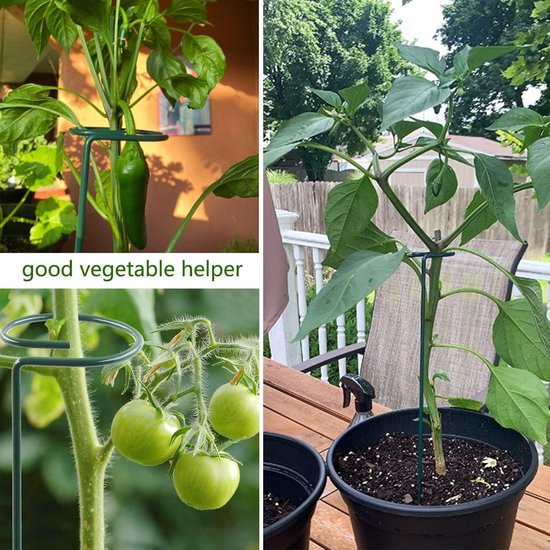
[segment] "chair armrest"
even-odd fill
[[[364,353],[366,345],[366,342],[361,342],[349,345],[313,358],[295,365],[292,367],[295,369],[307,373],[326,364],[330,363],[342,358],[357,355]]]

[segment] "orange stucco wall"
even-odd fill
[[[258,151],[258,2],[247,0],[222,0],[208,5],[208,17],[213,26],[204,28],[201,32],[213,36],[221,46],[227,58],[227,72],[210,96],[212,133],[208,135],[186,136],[171,136],[167,142],[143,144],[151,170],[147,209],[148,251],[155,252],[163,251],[185,214],[203,190],[232,164]],[[228,241],[234,238],[244,241],[258,238],[258,201],[254,199],[224,199],[211,196],[196,213],[179,244],[177,251],[217,252],[221,250]],[[76,46],[69,56],[63,54],[60,63],[60,86],[77,90],[99,104],[92,79],[87,70],[82,52]],[[110,229],[88,205],[85,251],[111,251]],[[136,123],[139,128],[159,130],[158,96],[156,90],[135,108]],[[85,125],[103,125],[103,120],[81,101],[68,94],[60,93],[60,98],[70,104]],[[139,86],[134,98],[152,85],[145,69],[146,51],[140,55],[138,70]],[[76,204],[77,185],[68,173],[67,180],[72,198]],[[75,153],[78,157],[78,143],[74,141]]]

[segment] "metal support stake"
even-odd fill
[[[425,387],[424,383],[425,359],[425,326],[426,314],[427,292],[427,261],[432,258],[453,256],[455,252],[413,252],[407,255],[410,258],[422,258],[421,263],[421,308],[420,315],[421,319],[420,332],[420,361],[419,384],[419,393],[418,408],[419,412],[418,423],[418,444],[417,467],[417,499],[420,504],[422,493],[422,478],[423,474],[422,461],[424,446],[423,435],[424,437],[424,391]]]
[[[133,344],[124,351],[110,356],[77,358],[47,357],[21,357],[17,359],[12,368],[12,485],[12,504],[13,550],[22,550],[22,508],[21,421],[22,412],[21,399],[21,371],[24,366],[65,368],[76,367],[84,368],[89,367],[96,368],[126,362],[139,353],[143,346],[144,342],[142,335],[134,328],[122,322],[93,315],[80,314],[79,320],[85,322],[92,322],[108,326],[121,331],[133,338]],[[0,331],[0,339],[9,345],[22,348],[59,350],[60,349],[70,349],[70,342],[66,341],[37,340],[27,339],[10,336],[9,332],[15,327],[28,324],[40,323],[53,318],[52,313],[25,316],[7,323]]]

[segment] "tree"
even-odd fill
[[[390,22],[391,7],[382,0],[264,0],[265,125],[271,131],[275,130],[281,123],[303,112],[317,109],[323,103],[311,90],[320,89],[337,91],[366,80],[371,88],[371,97],[357,115],[358,124],[371,139],[375,137],[375,129],[379,124],[378,99],[386,93],[394,77],[404,71],[408,66],[398,55],[393,43],[402,39],[398,27]],[[323,152],[301,150],[296,153],[311,180],[322,179],[331,156]],[[351,156],[364,152],[365,147],[357,137],[351,135],[347,151]],[[329,145],[335,144],[335,136],[327,136],[322,143]]]
[[[529,44],[529,48],[524,48],[513,63],[504,74],[516,85],[521,85],[528,81],[536,81],[548,84],[548,75],[550,67],[550,0],[537,0],[533,2],[525,0],[514,0],[518,11],[524,9],[527,3],[527,9],[533,8],[531,12],[532,25],[526,30],[519,33],[515,42],[519,44]],[[546,97],[540,103],[545,105],[545,112],[548,112],[548,105],[550,98]]]
[[[520,0],[516,3],[505,0],[456,0],[443,7],[444,24],[438,32],[444,45],[449,48],[452,56],[465,45],[476,46],[484,46],[513,43],[517,36],[528,31],[532,24],[531,15],[534,5],[533,0]],[[530,83],[527,79],[511,81],[506,71],[518,56],[515,52],[478,69],[471,77],[467,91],[456,100],[455,113],[451,132],[464,135],[484,135],[493,138],[495,133],[485,130],[497,116],[507,110],[516,107],[523,107],[523,95]],[[544,103],[543,97],[540,104]]]

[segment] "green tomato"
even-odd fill
[[[112,438],[114,445],[118,452],[128,459],[139,464],[147,466],[153,466],[161,464],[173,457],[181,442],[181,436],[171,443],[172,435],[180,428],[180,424],[175,416],[163,414],[145,400],[133,400],[123,406],[115,415],[112,425]]]
[[[227,383],[216,390],[211,399],[209,409],[209,421],[216,432],[229,439],[244,439],[254,436],[259,432],[260,418],[260,401],[259,396],[254,394],[241,384],[234,385]]]
[[[238,464],[230,459],[203,455],[182,454],[179,458],[173,472],[173,484],[180,499],[187,505],[198,510],[212,510],[220,508],[226,504],[234,494],[239,484],[240,478],[240,473]]]

